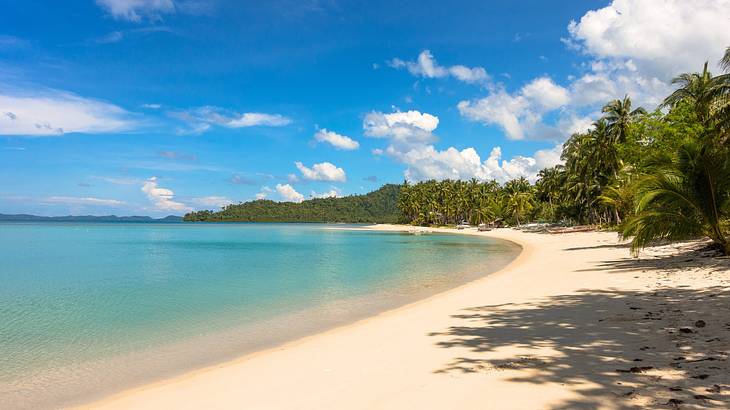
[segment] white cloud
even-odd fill
[[[275,192],[270,187],[266,186],[262,186],[260,192],[255,195],[255,198],[258,200],[266,199],[270,193]]]
[[[461,81],[469,83],[484,83],[489,80],[489,76],[484,68],[480,67],[474,67],[472,68],[461,65],[456,65],[448,67],[442,66],[438,64],[429,50],[424,50],[419,55],[415,62],[405,61],[395,58],[387,63],[392,67],[397,69],[406,68],[412,75],[428,78],[441,78],[451,76]]]
[[[535,79],[521,88],[516,94],[510,94],[502,88],[495,89],[486,97],[472,101],[460,101],[457,106],[461,114],[470,120],[499,125],[509,139],[519,140],[527,138],[538,139],[554,139],[559,136],[556,129],[546,126],[542,123],[543,115],[548,112],[563,107],[569,103],[570,97],[568,90],[557,84],[551,79],[547,77],[541,77]]]
[[[726,28],[730,20],[730,0],[701,0],[690,2],[679,0],[616,0],[606,7],[588,12],[578,21],[572,21],[568,26],[569,39],[563,39],[568,46],[583,53],[591,59],[583,65],[584,73],[576,78],[570,77],[567,86],[560,86],[547,77],[537,78],[514,93],[507,93],[502,86],[493,87],[486,97],[457,104],[461,114],[471,120],[500,126],[509,139],[547,139],[559,141],[569,136],[572,130],[585,129],[585,124],[600,115],[600,107],[609,101],[627,95],[631,97],[635,107],[641,106],[653,110],[671,90],[670,79],[681,73],[700,71],[705,60],[709,61],[717,72],[717,62],[730,42],[730,31]]]
[[[124,205],[126,202],[112,199],[103,199],[91,197],[79,197],[57,196],[52,196],[42,201],[45,203],[51,203],[73,205],[81,205],[104,206],[115,206]]]
[[[345,182],[347,178],[345,172],[342,168],[336,167],[333,163],[325,162],[314,164],[311,168],[307,167],[300,162],[295,162],[296,166],[302,174],[305,179],[321,181],[334,181]]]
[[[436,139],[431,133],[438,125],[438,119],[428,114],[415,112],[410,114],[397,113],[390,123],[396,125],[402,123],[419,124],[418,131],[429,135],[418,140],[409,139],[404,145],[402,135],[398,132],[392,132],[386,119],[391,114],[371,113],[364,119],[364,127],[366,131],[376,128],[378,136],[389,138],[390,143],[384,151],[379,149],[373,154],[380,155],[385,154],[397,161],[408,166],[403,175],[410,181],[419,181],[431,179],[469,179],[474,178],[485,181],[493,179],[502,182],[525,176],[533,182],[540,169],[554,165],[560,161],[561,146],[536,152],[534,157],[516,156],[509,160],[503,160],[500,147],[494,148],[484,162],[475,149],[471,147],[459,150],[453,146],[441,151],[428,142]],[[559,97],[552,96],[544,104],[549,106],[557,104]],[[569,124],[578,123],[577,118]],[[370,117],[375,115],[377,122]]]
[[[274,126],[272,127],[284,126],[290,124],[291,120],[279,114],[255,113],[245,113],[238,116],[223,124],[228,127],[235,128],[258,126]]]
[[[204,207],[211,207],[220,208],[224,207],[233,203],[232,199],[222,196],[208,196],[202,197],[193,198],[192,201],[194,204]]]
[[[439,123],[439,118],[427,113],[412,110],[403,113],[399,111],[385,115],[381,112],[372,112],[366,115],[363,124],[363,128],[367,136],[378,138],[388,138],[397,143],[402,144],[415,144],[433,141],[435,138],[432,133],[437,127]]]
[[[326,129],[322,129],[315,132],[314,139],[319,142],[325,142],[330,144],[337,149],[342,150],[355,150],[359,148],[359,143],[351,138]]]
[[[182,203],[174,201],[174,192],[170,189],[158,187],[158,177],[152,177],[145,181],[141,189],[147,196],[157,210],[172,211],[190,211],[191,208]]]
[[[284,201],[300,203],[304,200],[304,196],[298,192],[289,184],[276,184],[276,190]]]
[[[474,148],[466,148],[461,151],[451,146],[445,150],[439,151],[432,145],[427,145],[402,152],[390,147],[387,154],[408,166],[404,174],[409,181],[419,181],[431,179],[458,179],[465,180],[473,178],[484,181],[495,180],[502,183],[523,176],[534,182],[537,178],[537,174],[541,169],[555,165],[560,162],[561,145],[552,149],[536,151],[534,157],[516,156],[509,160],[503,160],[500,146],[493,148],[488,157],[483,161]]]
[[[341,192],[338,188],[334,187],[328,191],[320,193],[313,191],[311,191],[310,196],[310,197],[315,198],[334,198],[341,197]]]
[[[654,77],[666,82],[681,72],[698,71],[705,60],[715,65],[730,42],[730,31],[727,26],[730,21],[730,0],[696,0],[691,2],[682,0],[615,0],[606,7],[588,12],[577,21],[571,21],[568,27],[570,38],[566,41],[597,59],[624,65],[629,64],[642,75],[648,78]]]
[[[254,112],[244,113],[235,113],[218,107],[210,106],[203,106],[180,112],[171,112],[170,115],[187,123],[189,127],[178,131],[182,134],[200,134],[209,130],[213,124],[214,125],[230,128],[240,128],[258,126],[263,126],[278,127],[285,126],[291,123],[291,119],[279,114],[271,114]]]
[[[132,114],[115,105],[97,100],[81,97],[71,93],[55,90],[18,90],[0,88],[0,135],[37,136],[56,136],[68,133],[108,133],[129,131],[138,124],[131,118]]]
[[[175,6],[172,0],[96,0],[97,4],[108,12],[113,18],[136,22],[140,22],[144,18],[152,20],[159,20],[163,14],[175,12]]]
[[[549,110],[556,109],[565,105],[570,101],[568,90],[556,84],[548,77],[541,77],[534,80],[523,87],[521,92],[524,97],[533,104],[544,110]]]

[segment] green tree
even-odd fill
[[[604,117],[607,123],[607,132],[612,138],[614,143],[618,142],[622,143],[626,142],[630,130],[630,126],[639,116],[647,114],[646,110],[640,106],[632,111],[632,103],[627,94],[622,100],[617,99],[610,102],[603,107],[602,111],[606,115]]]
[[[658,239],[681,240],[706,235],[726,254],[730,252],[727,235],[727,220],[730,215],[730,158],[725,151],[718,151],[709,146],[696,141],[684,143],[675,156],[656,166],[654,171],[642,178],[637,185],[637,202],[636,215],[626,223],[622,233],[622,237],[632,237],[632,251],[637,252],[651,242]]]

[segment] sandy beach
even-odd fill
[[[501,229],[489,232],[453,231],[472,235],[487,235],[516,242],[524,248],[519,257],[503,270],[463,286],[377,316],[232,361],[125,392],[82,407],[100,409],[498,409],[627,408],[730,408],[730,259],[706,256],[700,250],[702,241],[648,248],[638,259],[631,257],[628,246],[618,241],[615,233],[595,232],[552,235]],[[377,225],[371,229],[401,230],[398,226]]]

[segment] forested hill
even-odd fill
[[[364,223],[393,223],[398,221],[400,214],[397,207],[398,198],[401,186],[393,184],[388,184],[375,191],[362,195],[356,195],[339,198],[319,198],[306,200],[300,203],[286,202],[277,202],[269,200],[257,200],[238,204],[228,205],[218,212],[208,211],[202,211],[187,213],[184,217],[184,221],[196,221],[219,222],[229,221],[248,222],[325,222]]]
[[[0,214],[0,221],[7,222],[7,221],[14,222],[124,222],[145,223],[149,222],[160,223],[172,223],[181,222],[182,218],[178,216],[172,215],[162,218],[152,218],[148,216],[122,216],[110,215],[104,216],[82,215],[77,216],[73,215],[65,216],[40,216],[25,214]]]

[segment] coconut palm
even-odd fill
[[[629,131],[629,126],[638,116],[647,114],[646,110],[640,106],[632,111],[632,103],[627,94],[622,100],[617,99],[610,102],[603,107],[602,112],[606,114],[604,117],[607,123],[607,131],[614,141],[622,143],[626,141]]]
[[[633,236],[632,249],[635,253],[652,241],[661,239],[672,240],[681,240],[706,235],[726,254],[730,253],[726,222],[730,214],[730,156],[707,145],[693,141],[683,144],[675,158],[657,166],[653,172],[639,181],[637,185],[637,200],[636,215],[627,222],[622,233],[623,238]]]
[[[723,57],[720,61],[720,64],[722,68],[723,68],[725,72],[730,72],[730,47],[727,47],[727,48]]]
[[[728,91],[728,75],[714,76],[708,69],[708,63],[705,62],[702,73],[685,73],[681,74],[672,80],[672,84],[678,85],[680,87],[663,101],[662,106],[667,107],[673,107],[682,102],[688,102],[693,106],[701,122],[707,124],[712,120],[714,114],[720,108],[717,104],[720,97]]]
[[[531,193],[526,191],[514,191],[508,198],[508,207],[510,212],[515,219],[518,227],[521,225],[520,217],[523,217],[533,209],[533,197]]]

